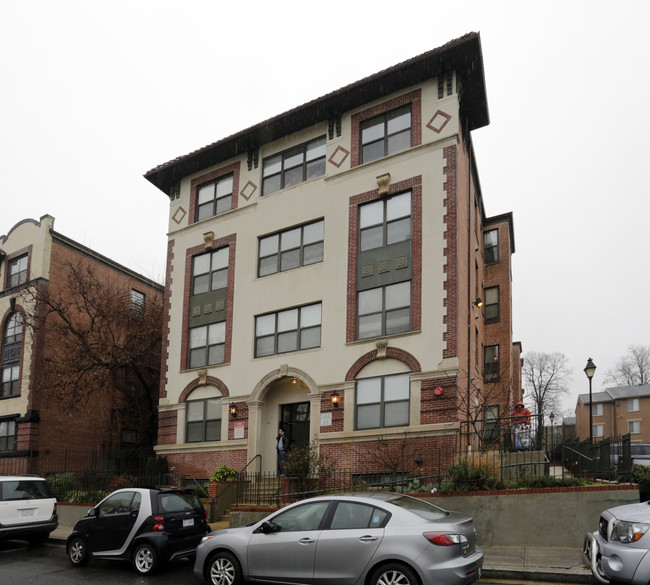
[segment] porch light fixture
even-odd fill
[[[336,390],[334,390],[331,395],[331,400],[334,407],[337,408],[339,405],[339,395]]]
[[[483,300],[479,297],[478,297],[474,300],[473,305],[475,307],[482,307],[484,303],[483,304]]]
[[[595,373],[596,367],[592,360],[592,358],[588,358],[588,362],[584,369],[584,371],[589,381],[589,435],[590,443],[593,443],[593,414],[592,391],[592,379]]]
[[[237,407],[235,403],[233,402],[230,403],[229,411],[232,418],[236,418],[237,416]]]

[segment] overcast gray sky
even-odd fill
[[[593,391],[603,388],[604,373],[634,344],[649,345],[647,299],[649,277],[645,257],[650,200],[643,174],[649,163],[646,142],[650,133],[650,52],[647,43],[650,3],[630,0],[462,1],[449,2],[364,0],[324,2],[249,0],[245,2],[144,0],[70,0],[15,2],[4,1],[0,21],[0,169],[2,189],[0,235],[23,219],[54,215],[56,230],[158,281],[164,280],[168,199],[141,176],[149,169],[470,32],[481,33],[491,125],[472,133],[487,215],[514,212],[516,252],[514,259],[514,336],[526,351],[563,352],[569,359],[574,378],[564,406],[574,408],[577,394],[589,391],[582,369],[590,356],[597,365]]]

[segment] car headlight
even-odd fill
[[[201,539],[200,544],[202,544],[211,539],[213,536],[212,534],[208,534]]]
[[[650,524],[622,521],[617,523],[613,529],[611,536],[611,540],[623,543],[629,543],[638,541],[647,532],[650,527]]]

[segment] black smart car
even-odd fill
[[[198,544],[209,531],[205,509],[192,490],[178,489],[163,490],[143,488],[129,488],[118,490],[109,495],[77,522],[67,541],[66,550],[71,563],[76,566],[84,565],[92,558],[113,560],[130,561],[135,571],[143,575],[152,573],[164,562],[180,558],[194,556]]]

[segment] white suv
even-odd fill
[[[15,476],[0,476],[0,539],[26,539],[33,543],[45,541],[51,532],[58,527],[57,503],[54,494],[49,484],[44,478],[33,475],[17,475]]]

